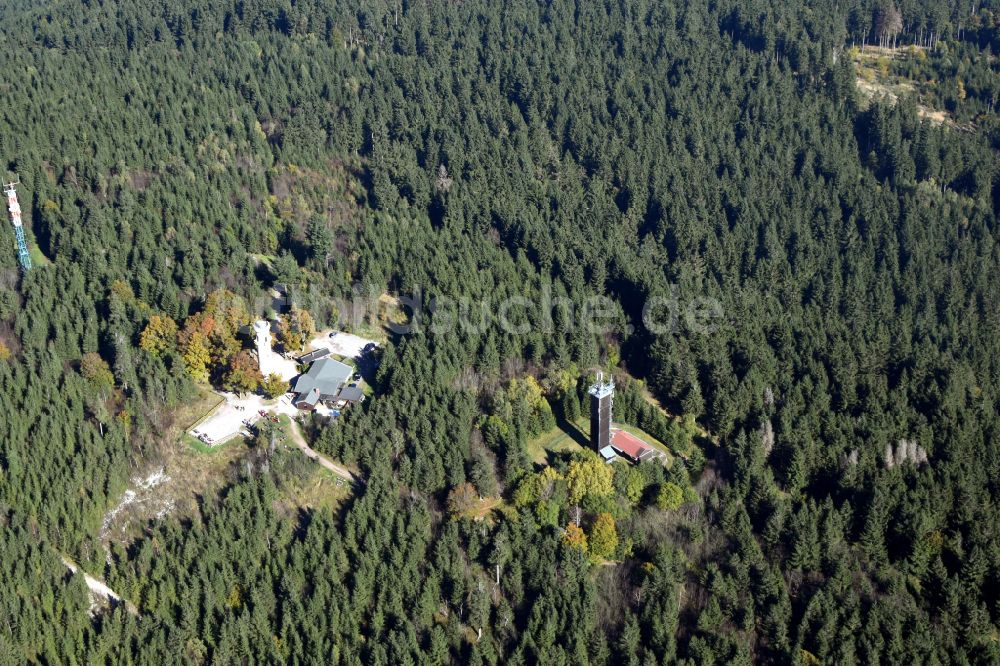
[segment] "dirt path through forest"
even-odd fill
[[[345,468],[334,463],[327,458],[319,454],[308,445],[296,421],[291,420],[289,426],[289,431],[295,444],[301,449],[306,456],[315,461],[331,472],[353,483],[359,480],[349,471]]]
[[[103,598],[116,604],[124,604],[127,610],[134,615],[139,616],[137,607],[130,602],[124,599],[102,581],[81,570],[75,562],[65,556],[61,556],[64,564],[73,574],[82,573],[87,586],[92,594]]]

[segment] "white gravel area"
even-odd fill
[[[365,347],[371,344],[378,347],[378,342],[349,333],[337,331],[324,331],[309,343],[309,349],[328,348],[332,354],[342,357],[355,358],[360,356]]]
[[[239,396],[226,393],[224,402],[220,404],[212,414],[190,431],[191,435],[209,445],[216,445],[224,442],[237,434],[246,427],[245,421],[253,423],[260,419],[259,410],[266,410],[263,397],[256,395]]]
[[[247,427],[247,422],[252,425],[261,418],[260,411],[267,413],[285,414],[293,418],[301,413],[292,404],[288,394],[281,396],[277,401],[265,400],[262,396],[251,394],[242,396],[230,393],[221,393],[226,399],[206,418],[188,433],[209,445],[218,445],[237,435]]]

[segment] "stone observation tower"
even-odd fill
[[[259,320],[254,322],[253,326],[259,369],[264,377],[274,374],[287,381],[299,374],[296,363],[292,360],[283,357],[273,350],[272,323],[266,320]]]
[[[255,335],[256,346],[260,372],[266,377],[276,370],[273,367],[272,358],[275,354],[272,347],[271,323],[265,320],[259,320],[254,323],[253,328]]]

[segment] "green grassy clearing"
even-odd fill
[[[28,246],[29,256],[33,266],[48,266],[52,263],[41,251],[36,244],[30,242]]]
[[[212,414],[219,405],[224,402],[225,398],[205,388],[199,388],[199,395],[193,400],[184,405],[175,412],[175,423],[186,424],[183,429],[187,432],[199,425]]]
[[[348,482],[325,469],[317,466],[312,472],[303,477],[297,477],[293,474],[284,476],[284,481],[278,503],[291,507],[315,509],[325,508],[335,511],[339,508],[340,504],[351,495],[351,488]],[[282,455],[301,456],[298,452],[289,452]]]
[[[582,417],[571,423],[561,423],[551,430],[528,442],[527,449],[529,456],[534,463],[540,465],[550,465],[549,455],[554,454],[580,451],[587,447],[587,443],[589,439],[589,429],[587,417]],[[667,456],[668,462],[672,462],[673,455],[667,446],[641,429],[630,425],[615,422],[612,427],[621,429],[637,437],[654,448],[662,452]]]
[[[589,436],[586,432],[587,424],[587,418],[582,418],[571,424],[563,421],[550,431],[539,436],[528,442],[527,449],[530,460],[539,465],[549,465],[549,453],[560,453],[578,451],[583,449],[582,443],[586,441]]]

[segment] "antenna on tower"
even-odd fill
[[[17,197],[16,190],[16,186],[20,184],[18,180],[4,183],[4,191],[7,196],[7,203],[15,233],[16,245],[19,261],[24,271],[31,269],[32,265],[25,238],[21,218],[21,209]]]

